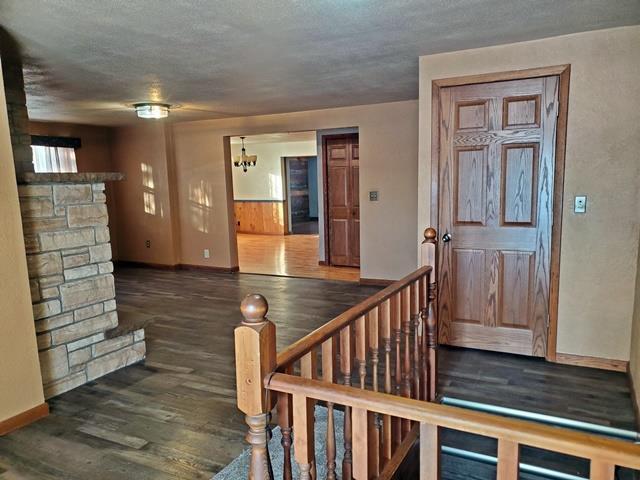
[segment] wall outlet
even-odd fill
[[[369,201],[378,201],[379,197],[379,192],[377,191],[369,191]]]
[[[206,259],[210,258],[210,250],[208,249],[204,249],[203,254],[204,258]]]
[[[574,213],[586,213],[586,211],[587,197],[583,195],[579,196],[575,196],[574,203]]]
[[[146,240],[145,243],[146,248],[150,248],[151,246],[151,242],[150,240]]]

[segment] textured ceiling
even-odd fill
[[[182,106],[171,113],[174,120],[271,113],[414,99],[418,97],[418,59],[420,55],[533,39],[587,30],[640,23],[640,0],[202,0],[0,0],[0,23],[22,46],[26,59],[26,79],[30,117],[40,120],[58,120],[107,125],[131,123],[136,118],[128,106],[133,102],[159,100]]]

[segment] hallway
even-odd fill
[[[318,264],[318,255],[319,235],[266,235],[237,233],[239,267],[241,272],[296,277],[311,278],[357,282],[360,278],[360,272],[358,268],[324,266]]]

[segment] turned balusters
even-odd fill
[[[355,335],[356,355],[356,359],[359,368],[358,370],[361,390],[365,388],[366,377],[367,373],[366,354],[366,346],[367,342],[366,333],[366,321],[365,316],[361,316],[355,320]]]
[[[410,289],[406,286],[401,292],[401,319],[404,351],[403,351],[402,374],[402,394],[404,397],[411,398],[412,371],[411,352],[411,327],[410,304]],[[411,421],[404,419],[402,421],[402,431],[404,437],[411,431]]]
[[[343,328],[340,332],[340,368],[344,385],[351,386],[352,362],[352,340],[351,327],[350,325]],[[344,412],[344,453],[342,465],[342,480],[352,480],[352,427],[351,408],[345,405]]]
[[[275,405],[275,396],[265,389],[263,382],[264,377],[275,370],[276,362],[276,326],[266,318],[268,307],[266,299],[260,295],[249,295],[242,301],[241,310],[244,319],[234,332],[236,361],[237,400],[238,408],[246,415],[245,419],[250,429],[245,439],[251,446],[251,453],[248,479],[253,480],[274,479],[268,451],[268,442],[271,437],[269,427],[270,413]]]
[[[334,404],[331,402],[327,402],[327,431],[326,435],[327,475],[327,480],[336,480],[336,444],[335,433]],[[337,344],[335,337],[331,337],[322,344],[322,381],[329,383],[334,383],[336,379],[336,374],[337,370],[336,366],[338,353]]]
[[[419,293],[419,281],[411,282],[410,289],[410,312],[411,324],[413,328],[413,349],[412,353],[413,361],[411,376],[412,376],[412,398],[420,399],[420,369],[421,363],[420,359],[421,355],[420,341],[421,337],[420,331]]]
[[[382,427],[380,414],[370,412],[368,415],[369,435],[368,433],[369,449],[369,473],[375,477],[379,475],[381,465],[380,462],[382,448],[381,441],[381,431]],[[367,315],[368,337],[372,376],[372,388],[376,393],[379,389],[378,379],[379,351],[379,336],[380,336],[378,307],[374,307]]]
[[[281,429],[282,438],[281,439],[281,445],[283,449],[283,480],[292,480],[291,448],[292,442],[292,428],[293,422],[292,399],[290,394],[279,393],[277,403],[278,423]],[[294,372],[292,366],[285,368],[283,373],[291,375]]]
[[[384,346],[384,391],[388,394],[392,393],[391,356],[392,349],[391,340],[391,300],[389,298],[380,305],[380,314],[379,319],[381,336]],[[392,418],[388,415],[383,415],[383,425],[382,430],[383,434],[382,449],[382,457],[387,460],[391,459],[392,451]]]
[[[402,340],[401,319],[401,296],[399,292],[391,297],[391,323],[394,335],[395,354],[394,371],[394,387],[395,395],[401,396],[402,392],[402,370],[401,347]],[[402,435],[401,420],[395,417],[392,422],[393,441],[395,446],[399,445],[402,441]]]
[[[309,379],[317,379],[317,351],[313,349],[303,356],[300,361],[300,371],[301,377]],[[316,479],[315,448],[315,442],[312,440],[309,445],[306,446],[308,459],[310,464],[310,472],[311,478]],[[311,417],[310,421],[312,425],[310,428],[312,433],[312,439],[313,437],[314,411],[316,402],[312,399],[308,399],[309,407],[311,411]]]
[[[419,299],[420,333],[419,343],[421,352],[420,355],[421,359],[420,368],[421,377],[420,375],[420,399],[428,401],[429,397],[428,348],[427,316],[428,300],[428,286],[427,277],[422,276],[419,281]]]

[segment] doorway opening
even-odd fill
[[[238,136],[230,136],[230,150],[233,187],[233,201],[239,269],[241,273],[247,273],[354,281],[359,281],[360,275],[359,268],[328,264],[327,248],[332,230],[327,227],[325,188],[327,182],[324,177],[323,146],[325,135],[323,131],[304,131]]]
[[[288,200],[289,233],[298,235],[302,234],[319,235],[318,188],[317,156],[305,156],[303,157],[284,157],[286,172],[287,196]]]

